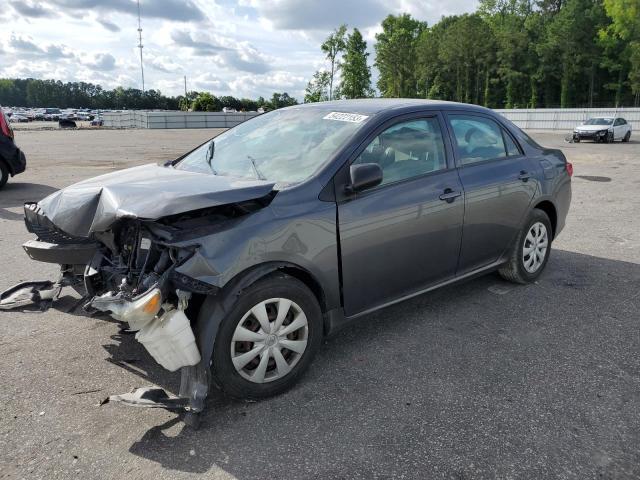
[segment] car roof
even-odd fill
[[[453,102],[437,100],[394,98],[374,98],[370,99],[358,99],[330,101],[297,105],[289,108],[303,108],[316,109],[324,111],[335,111],[373,115],[378,113],[402,110],[411,111],[425,109],[457,110],[472,111],[484,113],[490,112],[493,113],[490,109],[475,105]]]

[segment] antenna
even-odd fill
[[[141,70],[142,88],[142,92],[145,92],[144,72],[143,63],[143,53],[142,34],[141,21],[140,4],[140,0],[137,0],[138,22],[138,29],[139,43],[137,47],[140,51],[140,62]]]

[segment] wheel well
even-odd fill
[[[552,237],[554,239],[557,225],[557,213],[554,205],[549,201],[542,201],[535,206],[535,208],[539,209],[545,212],[549,218],[551,223],[552,231]]]
[[[310,289],[317,299],[323,313],[327,311],[324,291],[318,281],[307,271],[293,266],[286,266],[278,269],[278,271],[281,271],[295,278],[305,284]]]
[[[303,268],[291,263],[283,262],[270,262],[252,267],[237,275],[224,288],[233,291],[239,291],[260,280],[270,275],[279,273],[283,273],[295,278],[303,283],[312,291],[318,302],[323,313],[327,311],[326,297],[323,289],[321,285],[313,275]]]

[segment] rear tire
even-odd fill
[[[0,161],[0,189],[7,183],[9,176],[9,172],[6,166],[3,161]]]
[[[631,133],[632,132],[628,131],[623,138],[622,141],[623,142],[628,143],[630,139]]]
[[[258,281],[243,291],[238,300],[220,326],[214,345],[211,370],[214,384],[233,398],[255,400],[280,394],[294,385],[308,367],[319,349],[323,336],[323,323],[321,309],[315,296],[305,284],[288,275],[274,275]],[[278,321],[280,310],[287,313],[282,320]],[[240,359],[243,355],[252,359],[247,363]]]
[[[499,270],[499,274],[506,280],[516,283],[525,284],[533,282],[540,276],[546,265],[551,251],[552,229],[549,218],[545,212],[538,209],[534,209],[516,239],[509,256],[509,261]]]

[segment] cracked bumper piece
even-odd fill
[[[101,402],[101,406],[107,403],[119,402],[126,405],[135,407],[152,408],[179,409],[185,408],[188,404],[188,399],[174,396],[169,394],[162,388],[152,386],[150,387],[143,387],[135,389],[128,393],[110,396]]]
[[[32,260],[48,263],[75,265],[88,264],[96,251],[97,245],[92,243],[84,244],[57,244],[34,240],[30,240],[23,244],[23,248]]]

